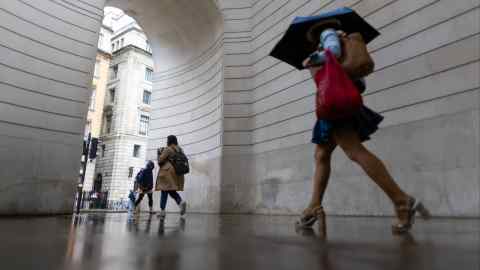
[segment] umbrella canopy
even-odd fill
[[[370,42],[375,38],[381,34],[353,10],[349,8],[344,7],[315,16],[301,17],[296,17],[291,24],[284,35],[271,52],[270,55],[299,69],[303,69],[302,61],[312,53],[314,49],[311,43],[307,38],[307,33],[311,27],[320,22],[332,19],[338,20],[341,24],[342,30],[348,34],[356,32],[361,33],[366,43]]]

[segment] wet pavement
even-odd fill
[[[383,270],[398,269],[435,269],[480,270],[480,220],[461,220],[435,219],[427,222],[418,221],[411,234],[400,236],[390,234],[390,218],[362,218],[328,217],[326,232],[316,227],[312,230],[295,230],[293,216],[208,215],[190,214],[183,220],[174,214],[168,215],[164,223],[155,216],[141,214],[136,222],[128,222],[126,213],[100,214],[88,213],[78,217],[8,218],[0,219],[0,253],[1,269],[106,269],[170,269],[248,270],[259,269],[316,269],[379,269]]]

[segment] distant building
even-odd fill
[[[101,27],[98,44],[98,48],[91,89],[91,96],[89,104],[89,108],[87,116],[87,120],[85,128],[85,139],[86,141],[90,133],[91,139],[90,153],[87,160],[83,191],[97,190],[101,190],[101,177],[95,177],[96,157],[96,153],[91,152],[98,148],[97,143],[102,131],[103,111],[108,79],[108,75],[110,64],[112,57],[110,50],[110,41],[113,33],[112,29],[104,25]]]
[[[149,43],[142,29],[141,29],[136,22],[132,22],[127,25],[117,30],[115,34],[111,40],[111,47],[112,53],[123,48],[126,46],[131,45],[144,50],[151,54],[151,48]]]
[[[100,30],[98,42],[98,49],[103,52],[111,54],[112,51],[110,45],[113,34],[113,30],[111,27],[104,24],[103,24]]]
[[[134,22],[129,22],[124,27],[114,28],[114,33],[110,41],[109,47],[112,51],[112,56],[107,87],[103,109],[103,121],[95,173],[96,177],[102,179],[102,191],[109,191],[109,201],[116,201],[127,198],[128,192],[133,186],[135,175],[145,164],[149,124],[150,120],[153,62],[150,48],[146,36],[138,25]],[[122,16],[116,16],[116,21],[122,20]]]

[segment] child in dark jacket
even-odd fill
[[[128,197],[128,220],[130,221],[134,220],[135,203],[136,197],[135,192],[132,190],[130,190]]]
[[[149,213],[153,215],[153,170],[155,165],[152,161],[148,161],[148,162],[145,168],[140,171],[137,175],[136,180],[136,182],[139,188],[139,196],[135,203],[135,208],[137,208],[140,203],[146,193],[148,197]]]

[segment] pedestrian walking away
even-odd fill
[[[181,216],[185,215],[187,208],[187,204],[181,197],[178,191],[183,191],[185,179],[184,175],[189,172],[188,160],[182,148],[178,144],[177,136],[171,135],[167,137],[167,146],[158,149],[157,153],[158,163],[160,167],[156,182],[156,190],[161,191],[160,206],[161,210],[159,214],[159,218],[165,218],[166,212],[165,212],[168,196],[171,196],[175,201],[179,207]]]
[[[149,214],[153,214],[153,170],[155,166],[152,161],[148,161],[145,168],[140,170],[136,177],[136,183],[138,186],[139,196],[135,203],[135,206],[138,212],[139,203],[140,204],[146,193],[148,197]]]

